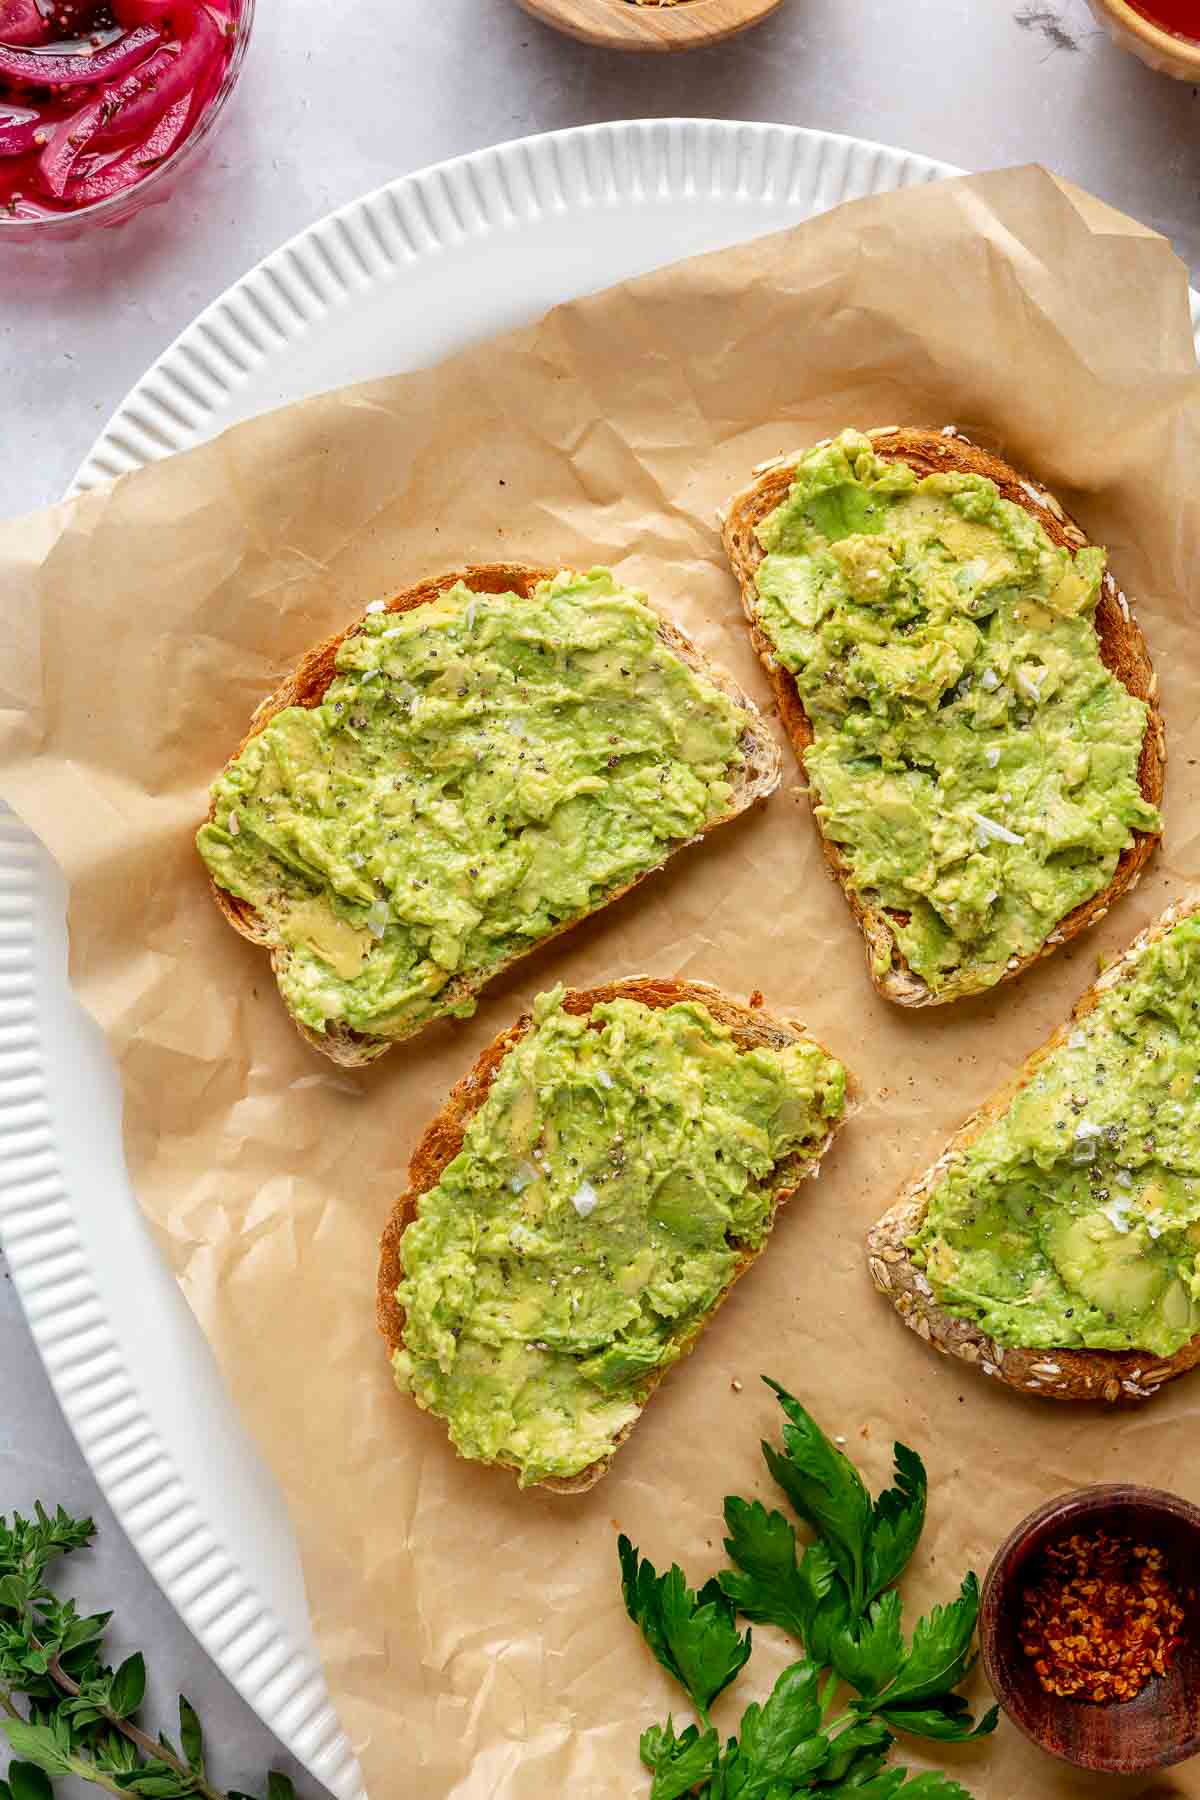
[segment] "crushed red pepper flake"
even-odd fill
[[[1046,1551],[1044,1574],[1027,1592],[1019,1639],[1045,1690],[1053,1695],[1102,1704],[1132,1700],[1153,1677],[1164,1675],[1172,1665],[1181,1640],[1184,1609],[1175,1593],[1162,1549],[1100,1532],[1092,1536],[1074,1535]]]

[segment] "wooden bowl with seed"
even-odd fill
[[[719,42],[761,21],[780,5],[783,0],[674,0],[670,3],[641,3],[637,0],[517,0],[524,10],[542,21],[585,42],[609,48],[648,52],[681,51]]]
[[[1029,1739],[1052,1755],[1087,1770],[1131,1774],[1167,1767],[1200,1751],[1200,1509],[1170,1492],[1130,1485],[1098,1485],[1058,1496],[1023,1520],[996,1553],[984,1582],[978,1621],[982,1665],[1005,1713]],[[1100,1536],[1160,1552],[1170,1597],[1183,1614],[1171,1634],[1179,1640],[1164,1674],[1151,1676],[1133,1697],[1100,1702],[1048,1692],[1021,1640],[1032,1591],[1073,1538],[1092,1544]],[[1053,1658],[1051,1670],[1070,1665]]]

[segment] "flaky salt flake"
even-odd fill
[[[578,1216],[582,1219],[587,1218],[595,1209],[598,1202],[598,1196],[592,1184],[586,1180],[579,1185],[572,1197],[572,1204]]]

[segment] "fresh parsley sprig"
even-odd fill
[[[855,1467],[787,1390],[768,1380],[784,1412],[782,1447],[762,1443],[769,1470],[799,1518],[817,1534],[801,1550],[790,1518],[755,1501],[729,1495],[723,1504],[730,1566],[693,1593],[677,1565],[661,1576],[623,1535],[618,1546],[626,1608],[654,1655],[686,1692],[700,1721],[677,1732],[672,1717],[642,1734],[641,1758],[653,1774],[650,1800],[788,1800],[802,1794],[863,1800],[970,1800],[961,1786],[938,1771],[919,1774],[885,1764],[896,1734],[958,1742],[995,1730],[997,1707],[976,1722],[957,1688],[970,1670],[979,1599],[975,1574],[965,1575],[958,1598],[919,1619],[906,1642],[897,1582],[911,1560],[925,1522],[928,1486],[920,1456],[902,1444],[895,1444],[893,1485],[873,1499]],[[709,1710],[751,1657],[752,1633],[738,1631],[737,1616],[778,1627],[800,1643],[806,1654],[782,1673],[767,1701],[746,1707],[737,1734],[722,1744]],[[855,1690],[840,1715],[829,1720],[840,1684]]]
[[[33,1519],[0,1515],[0,1725],[15,1756],[0,1784],[0,1800],[53,1800],[53,1778],[76,1776],[115,1795],[140,1795],[149,1800],[255,1800],[252,1796],[214,1786],[206,1769],[201,1724],[186,1697],[179,1698],[179,1748],[162,1733],[155,1741],[134,1722],[145,1696],[146,1672],[143,1655],[135,1653],[114,1670],[103,1661],[103,1636],[112,1614],[80,1615],[73,1600],[60,1601],[45,1577],[53,1560],[89,1546],[97,1530],[92,1520],[71,1518],[60,1506],[51,1517],[38,1502]],[[295,1800],[294,1786],[285,1775],[269,1774],[266,1800]]]

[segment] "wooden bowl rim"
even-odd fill
[[[1019,1695],[1000,1672],[996,1650],[1001,1616],[1006,1616],[1013,1596],[1008,1565],[1015,1552],[1036,1537],[1048,1542],[1062,1527],[1097,1515],[1135,1506],[1158,1518],[1169,1518],[1187,1526],[1200,1544],[1200,1507],[1172,1491],[1133,1484],[1112,1483],[1071,1490],[1051,1498],[1021,1520],[995,1552],[982,1584],[978,1625],[980,1656],[986,1678],[1005,1714],[1030,1742],[1047,1754],[1091,1772],[1142,1774],[1172,1766],[1200,1753],[1200,1706],[1196,1726],[1188,1738],[1160,1750],[1148,1761],[1122,1763],[1119,1768],[1101,1761],[1083,1759],[1046,1741],[1024,1717]],[[1067,1707],[1076,1703],[1046,1695],[1048,1705]]]
[[[1200,77],[1200,40],[1177,36],[1136,10],[1127,0],[1097,0],[1099,4],[1127,31],[1160,54],[1171,57],[1194,74]]]
[[[714,44],[766,19],[784,0],[679,0],[671,6],[634,5],[631,0],[517,0],[524,10],[546,23],[579,37],[578,25],[584,23],[591,34],[586,40],[607,48],[669,51]],[[705,16],[717,11],[726,17],[718,30]]]

